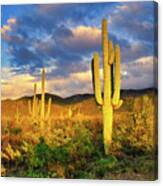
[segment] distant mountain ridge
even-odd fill
[[[92,98],[94,98],[94,94],[87,94],[89,93],[83,94],[79,94],[73,95],[69,97],[63,98],[59,96],[54,94],[47,93],[45,94],[45,98],[47,101],[50,96],[52,98],[52,102],[54,103],[61,104],[71,104],[79,102]],[[135,89],[121,90],[121,97],[134,96],[134,97],[137,96],[148,93],[156,93],[157,95],[158,90],[155,88],[149,88],[145,89]],[[15,100],[10,100],[12,101],[16,101],[32,99],[34,97],[32,96],[25,96],[20,98],[19,98]],[[40,100],[41,98],[41,94],[37,94],[37,96]],[[5,100],[9,100],[11,99],[7,99]],[[3,101],[5,101],[4,99]]]
[[[51,97],[52,98],[52,102],[54,102],[58,104],[71,104],[83,101],[84,100],[91,98],[95,97],[94,96],[93,94],[79,94],[73,95],[69,97],[65,98],[63,98],[57,95],[48,93],[45,93],[45,97],[46,101]],[[32,99],[34,97],[32,96],[27,96],[23,97],[16,100]],[[37,94],[36,96],[40,99],[41,99],[41,94]]]

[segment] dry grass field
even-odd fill
[[[62,178],[79,178],[102,179],[124,179],[153,180],[156,178],[157,160],[157,112],[157,94],[155,90],[150,89],[139,91],[122,91],[122,98],[124,102],[122,107],[114,112],[113,131],[113,141],[110,147],[110,153],[107,157],[104,153],[102,131],[102,114],[100,108],[98,108],[92,95],[79,95],[68,99],[64,99],[52,96],[52,108],[50,117],[47,122],[44,122],[44,126],[41,130],[38,122],[33,120],[28,111],[28,100],[33,98],[26,97],[16,100],[3,100],[2,103],[2,168],[1,172],[2,176],[35,177]],[[53,95],[46,94],[46,98]]]

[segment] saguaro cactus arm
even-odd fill
[[[119,107],[122,103],[122,99],[120,102],[120,49],[119,45],[116,45],[115,48],[115,74],[114,78],[115,76],[114,80],[115,84],[114,82],[114,92],[112,102],[113,106],[117,107],[119,104]]]
[[[108,56],[109,54],[108,59],[108,64],[112,65],[114,61],[114,50],[112,41],[110,39],[108,46],[109,47],[108,52]]]
[[[96,102],[100,105],[104,104],[103,103],[101,90],[100,77],[100,73],[99,68],[100,70],[99,65],[99,56],[97,52],[94,53],[93,63],[92,61],[93,68],[92,66],[93,73],[92,71],[94,79],[93,85],[94,83],[94,87]]]
[[[108,57],[108,65],[110,65],[110,66],[111,70],[110,68],[111,72],[111,96],[113,96],[114,88],[114,67],[113,66],[115,54],[112,41],[110,39],[109,44],[108,48],[109,46],[108,54],[109,52]]]

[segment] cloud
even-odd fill
[[[97,19],[97,12],[95,15],[95,11],[99,12],[100,18],[102,15],[101,9],[105,12],[113,11],[108,18],[112,17],[112,22],[109,31],[109,33],[111,28],[110,38],[113,39],[114,43],[120,43],[122,50],[122,61],[128,62],[144,55],[148,55],[151,51],[148,44],[144,42],[140,45],[144,50],[142,51],[136,48],[137,43],[141,41],[129,41],[128,38],[134,37],[134,40],[137,38],[134,34],[138,34],[143,37],[148,35],[148,29],[152,34],[152,26],[153,22],[149,21],[143,14],[147,14],[151,12],[152,3],[121,3],[117,3],[91,4],[67,4],[35,5],[34,11],[31,11],[31,15],[23,16],[16,21],[17,25],[16,33],[11,35],[9,44],[14,45],[13,50],[17,50],[12,55],[16,55],[20,56],[19,51],[22,46],[31,57],[31,55],[37,60],[36,64],[40,64],[39,55],[44,61],[44,65],[46,65],[45,61],[48,60],[49,56],[54,58],[58,61],[72,60],[70,56],[77,57],[76,61],[81,61],[83,56],[90,55],[96,50],[101,49],[101,32],[99,26],[101,23],[101,18]],[[15,56],[14,59],[18,66],[20,61],[20,66],[24,60]],[[143,13],[137,14],[138,10],[142,10]],[[152,42],[152,38],[148,38],[148,42]],[[14,23],[14,19],[8,21]],[[122,32],[122,35],[118,35],[119,32]],[[94,20],[99,20],[98,24]],[[93,22],[95,26],[90,26]],[[50,37],[46,40],[43,38]],[[143,51],[147,52],[142,55]],[[29,51],[31,47],[33,51]],[[128,19],[128,17],[132,18],[134,19]],[[116,32],[112,32],[116,30]]]
[[[113,12],[112,17],[112,26],[113,26],[115,30],[119,28],[117,27],[121,28],[120,31],[124,36],[129,38],[130,39],[139,40],[148,42],[152,42],[153,40],[153,35],[155,27],[154,18],[155,14],[154,9],[155,6],[154,3],[144,2],[129,2],[127,3],[122,3],[119,5],[117,7],[115,12]]]
[[[6,41],[10,41],[10,37],[8,33],[9,32],[11,32],[12,31],[14,26],[16,23],[16,18],[10,18],[8,19],[7,20],[7,24],[4,24],[1,29],[2,38],[6,40]]]
[[[44,66],[47,70],[48,90],[64,96],[78,92],[87,92],[92,91],[90,72],[91,65],[91,61],[94,51],[98,51],[102,63],[101,26],[101,21],[104,16],[109,20],[109,39],[113,40],[113,44],[119,44],[121,48],[121,60],[123,69],[122,73],[122,81],[123,87],[127,88],[136,87],[152,86],[152,75],[148,75],[143,63],[136,60],[141,59],[145,61],[144,57],[151,56],[154,58],[154,47],[157,46],[157,41],[153,43],[153,33],[158,25],[153,21],[154,13],[153,9],[154,5],[152,2],[137,2],[135,3],[94,3],[72,4],[29,5],[30,14],[26,14],[24,6],[17,5],[20,15],[14,12],[12,17],[4,21],[1,31],[2,33],[2,52],[3,50],[2,66],[10,66],[10,72],[5,72],[14,78],[17,76],[23,77],[23,73],[36,78],[30,81],[40,81],[40,69]],[[3,80],[3,85],[7,85],[9,82],[6,76]],[[146,65],[150,69],[152,69],[152,65],[149,61]],[[145,77],[141,74],[146,74]]]
[[[116,8],[121,11],[128,11],[129,10],[129,6],[125,5],[118,5]]]
[[[127,62],[133,61],[144,56],[148,56],[148,55],[152,54],[153,48],[154,47],[150,45],[150,44],[142,42],[143,41],[134,41],[130,43],[128,43],[128,44],[124,46],[122,41],[121,45],[121,52],[122,62],[126,63]]]
[[[43,38],[37,39],[33,38],[32,40],[24,37],[20,34],[9,36],[13,39],[9,41],[11,49],[10,53],[14,62],[12,65],[21,66],[30,65],[31,67],[30,72],[33,72],[37,68],[44,66],[48,67],[49,66],[54,64],[57,68],[53,71],[55,75],[62,75],[67,76],[69,73],[80,70],[86,70],[87,66],[83,60],[85,56],[90,54],[97,49],[100,44],[101,31],[95,27],[88,27],[81,25],[80,26],[73,28],[68,29],[67,27],[61,26],[55,29],[54,33],[49,34],[45,34]],[[63,67],[67,67],[65,71],[63,71]],[[51,59],[51,63],[47,62]]]
[[[82,71],[83,72],[72,73],[71,75],[72,79],[74,79],[80,82],[87,82],[91,80],[92,76],[92,74],[90,70],[84,72]]]
[[[7,20],[7,24],[4,24],[1,29],[1,31],[2,33],[7,32],[12,30],[12,26],[16,24],[16,19],[14,18],[10,18],[8,19]]]
[[[20,58],[23,65],[25,62],[25,64],[32,63],[36,63],[40,61],[40,59],[38,55],[35,55],[35,53],[27,48],[23,47],[25,48],[21,48],[17,50],[16,48],[14,51],[14,55],[15,59],[19,59],[19,61],[20,61]],[[19,62],[19,66],[20,65],[22,64]],[[37,65],[39,65],[38,63]]]
[[[5,67],[7,68],[2,68],[1,73],[2,71],[1,83],[2,93],[2,97],[3,99],[10,98],[18,98],[23,96],[32,93],[33,83],[33,82],[35,79],[35,77],[31,76],[32,75],[25,73],[27,74],[18,74],[14,73],[13,69],[11,68],[9,68]]]
[[[64,43],[66,46],[66,47],[72,51],[76,52],[89,53],[91,51],[95,50],[100,46],[101,36],[101,30],[96,27],[92,27],[81,25],[71,29],[72,33],[73,36],[71,37],[65,38]]]
[[[156,71],[155,67],[157,64],[157,58],[156,58],[152,56],[145,56],[140,58],[139,58],[134,61],[131,62],[126,64],[122,64],[122,88],[125,89],[139,89],[143,88],[154,87],[155,85],[155,76]]]
[[[57,67],[50,67],[46,69],[46,92],[47,92],[59,95],[63,97],[67,97],[76,94],[93,93],[92,80],[92,73],[90,69],[85,71],[73,72],[71,73],[65,78],[61,76],[50,78],[48,78],[51,73]],[[154,67],[157,63],[157,59],[152,56],[145,56],[134,61],[127,63],[121,65],[121,89],[139,89],[151,87],[155,86],[154,83],[154,72],[155,68]],[[37,81],[38,89],[38,93],[42,92],[41,91],[41,71],[42,70],[38,69],[37,76],[34,76],[27,73],[21,74],[14,73],[14,69],[10,68],[2,68],[2,95],[3,99],[8,97],[13,98],[18,98],[25,95],[33,95],[33,83]],[[101,85],[103,81],[103,68],[100,68]]]
[[[78,72],[74,72],[69,75],[65,80],[65,78],[61,76],[61,77],[54,78],[49,80],[48,83],[47,87],[51,92],[59,95],[63,97],[67,97],[76,94],[83,94],[87,92],[87,93],[91,93],[93,91],[91,82],[92,78],[91,71],[90,70],[83,72],[84,71]]]
[[[2,34],[8,31],[11,31],[11,26],[7,25],[3,25],[2,29],[1,30]]]
[[[9,25],[16,24],[16,18],[9,18],[7,21],[7,22]]]
[[[53,69],[53,67],[52,67],[44,69],[46,70],[46,92],[57,94],[64,97],[67,97],[76,93],[80,93],[91,92],[92,88],[91,83],[91,71],[82,72],[75,73],[75,72],[70,74],[66,79],[62,76],[49,79],[47,78]],[[10,68],[2,68],[2,72],[3,76],[1,80],[2,86],[2,97],[3,99],[10,98],[14,99],[27,95],[32,95],[33,93],[33,85],[35,81],[37,84],[37,92],[40,93],[41,91],[41,73],[40,69],[38,73],[40,77],[38,78],[27,73],[22,74],[18,74],[14,73],[14,69]]]

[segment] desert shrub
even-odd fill
[[[107,157],[102,157],[101,159],[95,160],[97,161],[93,164],[95,165],[93,166],[91,171],[92,177],[97,178],[102,178],[104,177],[106,172],[111,172],[112,168],[116,165],[117,161],[116,157],[115,156],[111,156],[111,155]]]
[[[11,133],[15,135],[17,135],[21,133],[22,131],[22,129],[18,127],[15,127],[11,129]]]
[[[45,136],[45,140],[48,145],[51,146],[55,146],[57,147],[62,146],[68,143],[72,140],[72,137],[74,133],[74,130],[72,126],[68,121],[64,123],[60,123],[59,127],[56,126],[52,128],[50,132]],[[66,124],[66,128],[65,126]]]
[[[139,122],[133,118],[136,116],[131,116],[131,120],[130,125],[125,124],[125,123],[118,126],[114,129],[113,136],[113,143],[110,151],[114,153],[112,154],[121,155],[124,153],[128,155],[137,156],[141,155],[142,154],[146,154],[152,152],[154,149],[153,143],[153,139],[150,133],[150,131],[144,120],[142,115],[140,115]]]
[[[44,139],[45,138],[41,137],[39,143],[30,149],[24,157],[26,162],[27,170],[25,173],[25,176],[30,177],[61,177],[57,174],[59,169],[58,167],[67,161],[67,156],[68,154],[66,148],[62,147],[51,147],[46,144]]]
[[[94,139],[94,135],[92,135],[91,127],[88,128],[88,123],[86,123],[82,125],[81,124],[77,124],[75,130],[75,135],[68,147],[70,155],[70,160],[69,165],[67,168],[67,177],[76,178],[100,178],[104,176],[104,172],[108,170],[109,171],[116,163],[117,162],[115,157],[110,155],[111,156],[105,156],[104,153],[103,145],[100,144],[99,147],[97,141],[99,142],[98,138]],[[103,135],[98,135],[101,141],[102,136]]]
[[[4,146],[1,153],[1,160],[3,169],[1,170],[3,175],[4,176],[13,175],[16,170],[18,169],[22,159],[22,155],[20,150],[15,148],[9,143],[8,144],[5,148]]]

